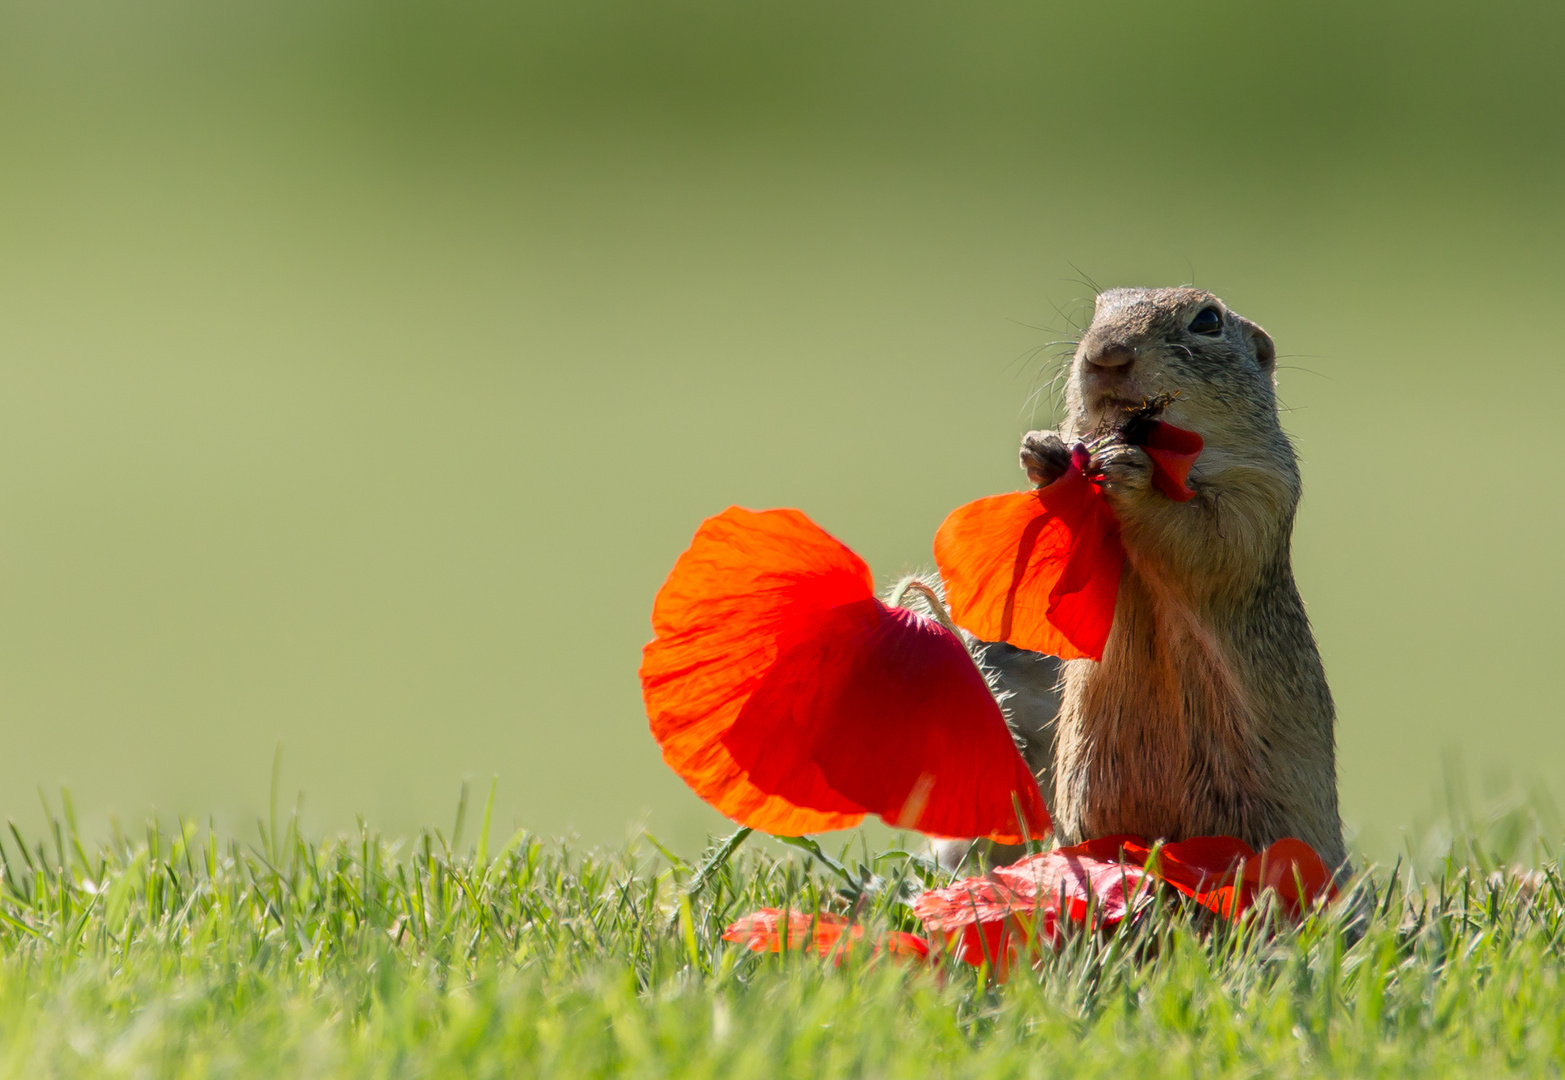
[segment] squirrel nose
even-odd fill
[[[1130,346],[1120,343],[1109,343],[1087,353],[1084,357],[1085,361],[1096,368],[1105,370],[1128,369],[1135,359],[1135,352]]]

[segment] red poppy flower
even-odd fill
[[[1078,443],[1066,473],[1038,490],[993,496],[971,502],[950,513],[937,533],[934,549],[954,621],[984,641],[1006,641],[1018,647],[1070,659],[1100,659],[1112,624],[1124,557],[1118,523],[1104,497],[1101,483],[1085,476],[1090,452]],[[1179,502],[1194,497],[1186,478],[1203,445],[1200,435],[1154,420],[1141,441],[1153,464],[1152,483],[1166,496]]]
[[[872,811],[892,824],[942,836],[991,837],[1007,844],[1044,835],[1050,822],[1036,785],[981,674],[958,637],[931,619],[878,602],[867,565],[797,510],[750,511],[732,508],[704,522],[656,598],[653,615],[655,638],[645,649],[641,677],[651,728],[668,764],[704,799],[742,825],[783,836],[851,827]]]
[[[727,927],[723,935],[725,941],[744,944],[750,951],[779,953],[787,949],[812,949],[822,956],[834,955],[840,964],[852,946],[864,938],[863,926],[849,924],[843,916],[827,913],[811,914],[796,910],[784,911],[774,908],[765,908],[743,917]],[[929,942],[920,936],[904,932],[887,932],[873,942],[873,955],[885,954],[904,959],[926,959],[931,953]]]

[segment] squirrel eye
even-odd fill
[[[1221,332],[1222,320],[1219,311],[1213,307],[1206,307],[1199,311],[1188,326],[1189,331],[1199,334],[1208,335],[1216,335]]]

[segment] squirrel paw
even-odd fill
[[[1023,439],[1020,454],[1021,466],[1026,470],[1029,480],[1038,487],[1046,486],[1064,474],[1071,465],[1071,451],[1056,432],[1039,430],[1027,433]]]
[[[1089,475],[1102,481],[1109,492],[1127,494],[1151,490],[1152,463],[1150,458],[1141,447],[1122,444],[1116,444],[1105,448],[1094,455],[1088,467]]]

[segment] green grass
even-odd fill
[[[1374,911],[1361,935],[1345,934],[1340,910],[1271,935],[1258,926],[1206,933],[1177,909],[1114,937],[1084,938],[999,988],[954,961],[917,970],[855,957],[836,970],[809,956],[755,956],[719,940],[727,921],[764,904],[844,909],[846,881],[814,858],[755,837],[691,890],[698,869],[645,840],[622,851],[577,850],[524,833],[492,844],[486,817],[466,847],[430,829],[408,843],[388,843],[369,831],[314,843],[288,822],[261,826],[252,844],[183,822],[88,846],[78,836],[68,805],[42,842],[7,834],[0,916],[0,1076],[611,1076],[809,1077],[1035,1076],[1558,1075],[1565,1056],[1565,988],[1559,951],[1565,928],[1565,891],[1556,862],[1539,859],[1538,874],[1496,873],[1497,857],[1471,836],[1429,872],[1373,872]],[[869,924],[912,927],[903,899],[930,871],[896,850],[868,860],[859,841],[840,857],[856,884],[874,874],[860,911]]]

